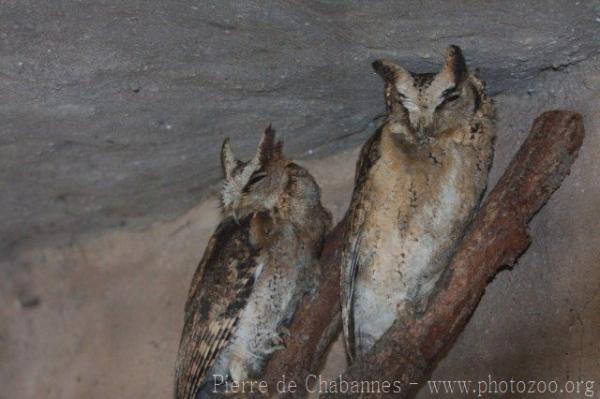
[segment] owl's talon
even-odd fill
[[[278,329],[278,330],[280,337],[288,337],[292,334],[291,333],[288,327],[284,326],[280,326]]]
[[[276,336],[271,341],[273,346],[281,347],[285,348],[286,347],[285,342],[285,340],[280,336]]]
[[[277,333],[275,333],[273,337],[271,339],[271,345],[267,350],[269,354],[274,352],[278,350],[282,350],[287,348],[284,336],[289,336],[289,331],[286,327],[284,332],[281,331],[281,328],[279,328]]]
[[[284,341],[279,337],[273,339],[271,342],[271,345],[267,348],[265,352],[269,355],[277,351],[286,349],[287,348]]]

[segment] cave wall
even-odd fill
[[[462,46],[469,62],[480,69],[492,93],[526,89],[546,71],[562,71],[599,53],[600,3],[596,1],[569,2],[554,0],[478,2],[410,1],[304,1],[300,2],[156,1],[49,2],[5,0],[0,5],[0,116],[4,124],[0,136],[0,180],[4,184],[0,203],[0,255],[4,258],[33,243],[56,245],[68,243],[83,234],[109,228],[142,228],[157,220],[167,220],[185,212],[211,191],[220,176],[217,151],[224,137],[230,137],[240,156],[249,156],[263,128],[271,122],[285,139],[288,153],[296,158],[320,157],[363,142],[383,112],[381,82],[369,66],[375,58],[389,57],[418,72],[438,68],[443,51],[450,43]]]

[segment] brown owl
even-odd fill
[[[292,318],[301,297],[313,287],[318,274],[317,260],[325,234],[330,226],[331,216],[320,203],[320,189],[311,175],[303,168],[282,156],[282,143],[275,141],[275,132],[270,127],[264,132],[255,157],[246,163],[234,158],[228,139],[223,143],[221,158],[225,179],[222,195],[224,218],[210,240],[192,281],[185,309],[185,318],[176,367],[175,395],[176,399],[187,399],[210,396],[217,375],[236,383],[258,376],[270,354],[282,347],[283,334]]]
[[[351,205],[346,215],[346,227],[342,250],[341,273],[341,294],[343,327],[348,355],[351,360],[368,352],[395,320],[399,310],[421,311],[425,308],[437,282],[482,197],[493,155],[493,104],[484,92],[484,84],[474,73],[469,73],[460,48],[452,45],[447,51],[444,67],[437,73],[412,73],[389,61],[377,60],[372,66],[385,82],[385,98],[388,112],[387,119],[362,148],[358,162]]]

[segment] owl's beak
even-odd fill
[[[416,138],[419,143],[425,143],[429,141],[430,137],[432,134],[432,128],[431,126],[427,126],[423,124],[419,124],[417,127],[416,132]]]

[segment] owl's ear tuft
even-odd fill
[[[226,179],[230,179],[232,177],[232,173],[234,169],[237,164],[237,161],[232,151],[230,142],[229,138],[226,138],[223,143],[221,151],[221,162],[224,175]]]
[[[395,82],[397,74],[399,70],[399,67],[391,61],[387,60],[378,59],[373,62],[372,65],[373,70],[387,83],[393,84]]]
[[[272,154],[275,143],[276,132],[275,130],[270,123],[265,130],[262,137],[261,142],[259,146],[260,151],[265,155],[268,156]]]
[[[441,73],[446,74],[449,80],[451,80],[457,85],[463,82],[467,76],[468,71],[467,70],[466,62],[461,49],[457,45],[452,45],[447,48],[445,58],[445,63]]]
[[[264,166],[268,163],[274,160],[278,159],[282,157],[282,147],[283,145],[281,141],[275,141],[276,133],[274,128],[270,124],[265,130],[263,134],[256,153],[255,160],[259,165]]]
[[[275,143],[275,144],[273,148],[272,158],[275,159],[282,159],[284,158],[283,153],[283,141],[279,140]]]
[[[382,78],[388,86],[395,86],[401,89],[411,87],[414,83],[413,78],[410,72],[391,61],[381,59],[383,60],[377,60],[372,63],[372,66],[375,72],[382,77]]]

